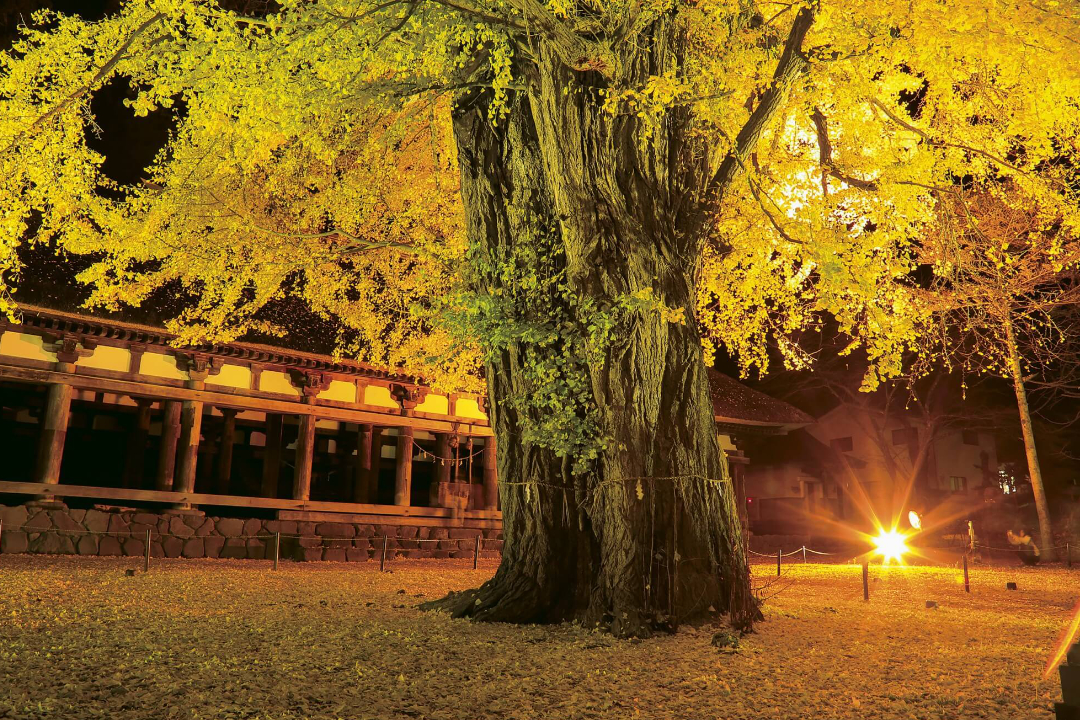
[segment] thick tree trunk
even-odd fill
[[[1055,555],[1051,519],[1036,448],[1030,411],[1028,403],[1020,358],[1010,318],[1004,322],[1009,353],[1009,364],[1020,415],[1021,427],[1040,531],[1040,555],[1044,561],[1053,561]]]
[[[456,617],[469,616],[480,620],[514,622],[554,622],[579,617],[589,602],[594,546],[586,524],[579,514],[574,494],[581,481],[573,476],[569,461],[523,438],[525,428],[539,421],[534,410],[521,410],[511,399],[525,397],[536,391],[528,386],[523,369],[531,355],[545,350],[516,341],[487,363],[489,414],[499,445],[497,460],[504,539],[502,561],[496,575],[481,587],[424,605],[430,609],[447,609]],[[490,267],[516,257],[516,245],[536,236],[538,229],[554,226],[527,99],[521,96],[514,99],[512,111],[504,122],[492,123],[483,94],[464,96],[455,112],[454,123],[462,175],[462,192],[468,219],[469,242],[480,258],[476,281],[479,292],[501,293],[501,280]]]
[[[616,633],[632,633],[649,618],[667,616],[674,621],[712,607],[729,612],[737,624],[749,625],[757,611],[751,592],[734,491],[720,452],[694,307],[697,250],[701,232],[685,207],[709,175],[700,158],[708,156],[690,141],[688,113],[676,108],[655,128],[633,114],[611,114],[598,103],[589,77],[568,70],[551,59],[541,59],[534,109],[547,176],[552,179],[553,199],[562,224],[571,288],[617,318],[616,329],[601,358],[590,363],[590,379],[607,447],[592,487],[589,514],[600,545],[602,561],[593,598],[594,610],[611,614]],[[633,87],[651,77],[679,71],[684,42],[674,20],[658,20],[641,44],[647,51],[625,55],[618,84]],[[659,307],[618,311],[627,298],[652,297]]]
[[[482,108],[458,110],[455,122],[471,245],[503,258],[519,239],[555,233],[565,256],[566,281],[576,301],[570,311],[579,328],[591,328],[599,314],[616,324],[611,336],[598,341],[584,380],[599,423],[603,449],[589,472],[573,475],[570,462],[522,441],[522,431],[534,418],[520,416],[509,399],[531,393],[520,372],[530,353],[554,352],[551,348],[517,344],[486,368],[499,451],[498,464],[506,546],[498,574],[481,589],[432,604],[481,619],[529,621],[575,618],[608,626],[618,636],[642,635],[710,609],[730,613],[735,624],[748,627],[756,615],[733,488],[720,452],[694,307],[697,248],[701,240],[700,215],[691,209],[709,175],[708,154],[690,140],[688,111],[671,109],[657,129],[633,114],[612,114],[603,108],[606,80],[597,73],[571,70],[541,49],[527,75],[529,91],[514,94],[506,120],[493,127]],[[660,20],[635,43],[646,50],[627,52],[618,83],[626,88],[679,67],[683,41],[674,21]]]

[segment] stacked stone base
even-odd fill
[[[499,557],[501,531],[492,529],[427,527],[397,525],[226,518],[199,515],[117,510],[42,508],[31,506],[0,506],[0,519],[4,520],[0,537],[0,552],[113,556],[144,556],[146,549],[146,535],[149,530],[151,557],[272,559],[276,532],[281,534],[280,558],[301,561],[361,562],[381,559],[384,536],[387,559],[474,557],[477,536],[486,539],[480,557]]]

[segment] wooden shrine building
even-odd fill
[[[0,451],[5,459],[0,479],[0,506],[51,508],[104,506],[163,517],[214,515],[260,519],[259,528],[314,529],[332,525],[351,537],[367,527],[414,539],[425,535],[464,538],[481,534],[494,538],[501,528],[496,475],[496,451],[482,396],[437,393],[405,376],[326,356],[243,342],[180,350],[170,345],[174,337],[160,328],[23,305],[19,325],[0,321]],[[730,438],[742,432],[782,432],[810,421],[795,408],[714,373],[713,392],[721,442],[733,462],[744,462]],[[182,531],[170,518],[159,525]],[[15,518],[28,522],[35,516],[25,511]],[[326,552],[308,559],[334,559]],[[52,518],[53,528],[69,522]]]

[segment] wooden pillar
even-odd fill
[[[193,488],[194,492],[214,493],[215,464],[216,446],[220,437],[221,426],[212,415],[206,418],[201,427],[201,438],[196,458],[196,476]]]
[[[747,506],[747,497],[745,483],[745,466],[748,462],[748,458],[739,450],[726,451],[727,459],[740,521],[743,532],[743,541],[748,543],[749,524]]]
[[[369,424],[360,424],[357,435],[357,459],[354,468],[354,484],[353,501],[357,503],[371,503],[372,491],[373,441],[373,427]]]
[[[311,480],[315,441],[315,431],[316,417],[311,414],[300,415],[300,421],[296,452],[293,499],[307,502],[310,498]]]
[[[380,479],[382,458],[382,451],[384,440],[383,427],[375,426],[372,429],[371,450],[367,500],[365,502],[376,504],[379,502]]]
[[[133,425],[127,439],[127,445],[123,485],[127,488],[143,488],[143,474],[145,466],[145,448],[149,435],[152,400],[148,398],[133,398],[137,404]]]
[[[176,450],[180,434],[181,402],[168,400],[163,402],[162,407],[163,411],[160,450],[155,485],[156,489],[162,491],[169,491],[173,490]]]
[[[177,466],[174,487],[175,491],[189,493],[194,491],[194,486],[202,424],[203,402],[198,400],[183,400],[181,408],[181,429],[177,452]],[[180,506],[189,507],[189,503],[179,503]]]
[[[446,433],[436,433],[434,469],[434,478],[430,488],[429,503],[432,507],[447,507],[449,486],[451,479],[451,473],[453,452],[450,444],[451,435]]]
[[[233,449],[236,426],[236,419],[237,411],[233,409],[222,409],[223,417],[220,440],[220,446],[218,454],[215,479],[215,489],[218,494],[229,494],[231,487],[231,476]]]
[[[35,480],[40,483],[57,484],[59,479],[64,446],[70,414],[70,407],[73,390],[71,384],[53,383],[48,386],[44,415],[38,449]]]
[[[265,433],[266,437],[263,458],[261,493],[262,497],[276,498],[278,494],[278,485],[281,460],[283,420],[282,415],[267,413],[266,418]]]
[[[469,457],[472,451],[472,441],[471,437],[467,438],[463,445],[461,437],[454,437],[454,443],[458,448],[457,456],[459,460],[454,471],[454,482],[461,483],[470,483],[469,470],[471,466],[469,461]]]
[[[353,454],[357,438],[352,437],[348,430],[348,424],[342,420],[338,424],[338,431],[335,441],[335,451],[334,455],[336,476],[332,486],[334,493],[333,501],[349,502],[355,497],[355,489],[352,485],[355,474],[354,466],[358,460]]]
[[[488,437],[486,441],[483,456],[483,509],[490,510],[498,510],[497,460],[497,449],[494,437]]]
[[[395,487],[395,495],[394,504],[398,506],[409,506],[411,502],[411,478],[414,431],[412,427],[404,427],[399,430],[397,441]]]
[[[447,483],[451,482],[452,465],[453,451],[451,445],[451,435],[447,433],[437,433],[436,438],[435,455],[441,459],[436,460],[436,482],[441,483]]]

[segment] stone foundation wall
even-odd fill
[[[477,537],[483,537],[481,557],[499,557],[502,531],[487,529],[403,526],[399,525],[247,519],[122,510],[40,508],[33,506],[0,506],[0,519],[4,520],[0,537],[0,552],[116,556],[144,556],[146,533],[150,531],[151,557],[272,559],[275,533],[281,533],[280,558],[302,561],[379,561],[385,535],[388,558],[473,557]]]

